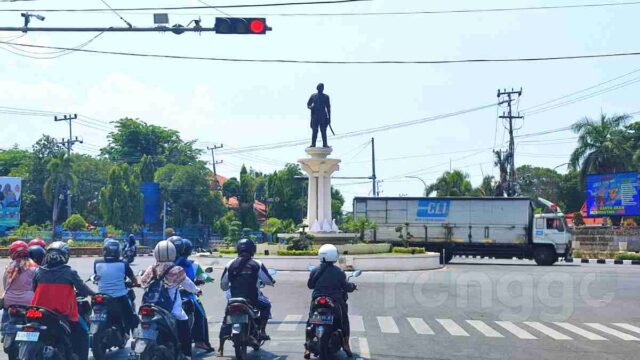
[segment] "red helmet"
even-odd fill
[[[32,240],[28,243],[29,248],[30,247],[33,246],[39,246],[43,248],[46,248],[47,244],[46,243],[43,239],[37,238]]]
[[[28,257],[28,244],[23,241],[15,241],[10,245],[9,250],[9,255],[13,260],[21,258],[25,258]]]

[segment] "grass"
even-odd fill
[[[636,253],[618,253],[615,258],[619,260],[640,260],[640,254]]]

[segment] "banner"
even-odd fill
[[[638,174],[633,171],[628,173],[622,173],[598,175],[591,175],[587,177],[586,189],[587,193],[587,213],[589,217],[610,216],[636,216],[640,215],[640,199],[638,181]]]
[[[143,224],[148,225],[156,225],[159,221],[160,213],[161,209],[160,188],[159,184],[154,182],[143,182],[141,185],[141,191],[143,195]]]
[[[5,227],[16,227],[20,225],[21,187],[21,178],[13,177],[0,177],[0,226]]]

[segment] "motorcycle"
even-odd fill
[[[26,321],[25,314],[28,306],[14,305],[8,306],[7,312],[9,317],[6,323],[2,324],[2,333],[3,337],[2,339],[4,352],[8,355],[9,360],[16,360],[18,355],[18,344],[15,340],[17,332],[17,325],[24,325]]]
[[[184,311],[187,315],[188,319],[189,328],[192,329],[194,324],[196,307],[197,305],[202,306],[200,300],[201,292],[197,293],[195,297],[190,293],[184,289],[180,289],[180,294],[182,301],[182,307]],[[213,273],[213,268],[208,266],[204,271],[207,273]],[[195,284],[199,286],[206,284],[204,281],[201,282],[196,279]],[[198,302],[198,304],[195,303]]]
[[[76,360],[77,356],[73,352],[71,341],[71,330],[70,325],[66,318],[55,312],[38,306],[29,306],[25,312],[25,316],[26,320],[24,325],[18,325],[15,340],[19,343],[18,360],[41,360],[45,359],[60,360]],[[77,297],[79,315],[88,323],[91,312],[91,305],[89,301],[81,297]]]
[[[321,360],[335,359],[336,355],[344,346],[344,338],[341,321],[341,316],[348,316],[348,314],[341,314],[339,305],[329,296],[321,295],[313,300],[308,325],[306,329],[306,339],[305,348]],[[348,277],[347,282],[353,277],[358,277],[362,274],[362,270],[357,270]],[[310,271],[314,268],[310,266]]]
[[[250,302],[242,298],[230,298],[225,311],[225,323],[231,327],[231,333],[224,340],[232,339],[234,346],[236,360],[247,360],[247,348],[250,347],[255,351],[259,351],[266,341],[260,338],[260,319],[258,310],[253,307]],[[278,270],[272,269],[267,269],[270,275],[274,277]],[[261,284],[260,287],[263,288],[265,284]]]
[[[136,250],[134,247],[128,247],[124,250],[123,257],[129,264],[133,263],[135,258]]]

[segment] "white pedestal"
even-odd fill
[[[339,170],[339,164],[341,160],[328,158],[332,151],[332,148],[316,148],[307,148],[305,151],[311,158],[297,160],[309,177],[308,194],[307,222],[310,232],[337,232],[337,228],[334,223],[332,218],[331,203],[331,176],[335,171]]]

